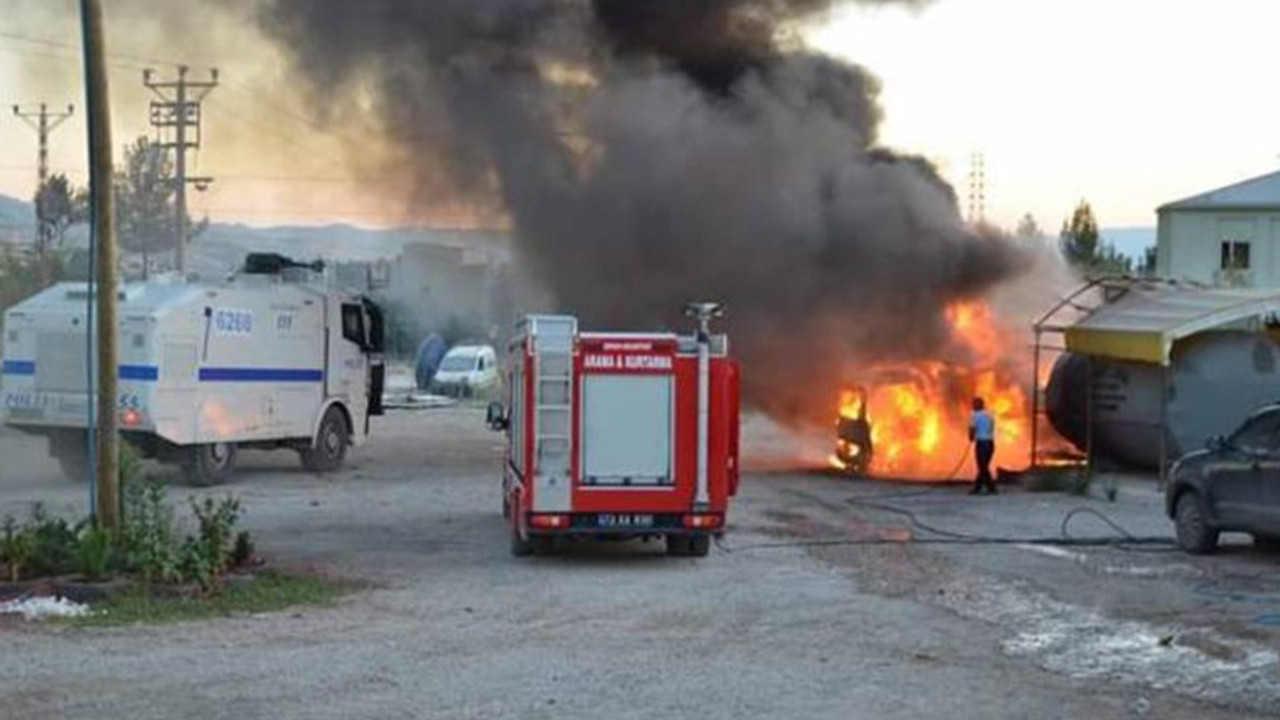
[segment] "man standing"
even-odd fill
[[[978,494],[985,488],[992,494],[997,494],[997,489],[990,470],[990,465],[995,449],[995,425],[994,418],[985,408],[985,402],[981,397],[973,398],[969,434],[970,441],[974,443],[974,451],[977,474],[971,494]]]

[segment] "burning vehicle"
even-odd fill
[[[1014,331],[1002,327],[989,306],[978,303],[955,303],[946,312],[951,334],[946,359],[873,363],[858,372],[863,382],[841,392],[836,425],[835,451],[829,458],[830,467],[846,473],[914,480],[955,480],[970,462],[970,446],[968,436],[970,398],[983,397],[996,420],[996,463],[1011,467],[1025,466],[1030,448],[1029,360]]]
[[[836,450],[832,460],[833,466],[842,471],[856,475],[863,475],[868,472],[874,453],[873,435],[867,412],[867,390],[860,387],[853,391],[847,391],[842,395],[841,412],[837,421],[837,434]]]

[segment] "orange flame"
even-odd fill
[[[939,361],[878,364],[858,374],[865,378],[867,415],[872,427],[871,473],[907,479],[968,479],[974,471],[968,434],[971,398],[982,397],[997,426],[995,466],[1022,467],[1027,461],[1030,439],[1030,403],[1025,385],[1029,380],[1031,362],[1022,340],[1001,329],[989,307],[975,302],[952,304],[946,312],[954,347],[969,360],[963,365]],[[854,391],[843,391],[840,398],[840,416],[855,418],[861,409],[861,398]],[[833,467],[843,466],[835,456],[831,457]]]

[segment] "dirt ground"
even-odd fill
[[[322,477],[303,472],[292,454],[247,453],[232,483],[209,491],[175,487],[173,496],[234,493],[242,499],[259,549],[278,565],[312,568],[368,582],[371,587],[331,607],[169,626],[79,630],[56,624],[6,623],[0,630],[0,718],[558,718],[575,716],[741,718],[1249,718],[1280,714],[1280,557],[1253,552],[1244,538],[1232,538],[1219,556],[1192,559],[1156,545],[1119,549],[1045,544],[1063,536],[1063,519],[1076,507],[1100,511],[1135,536],[1168,536],[1154,480],[1120,477],[1117,502],[1010,490],[997,497],[970,498],[960,489],[856,481],[776,468],[747,474],[725,540],[705,559],[667,559],[657,543],[576,546],[558,555],[519,560],[510,556],[499,508],[499,437],[484,430],[482,406],[389,414],[341,473]],[[0,514],[23,515],[36,500],[73,517],[84,513],[89,491],[61,478],[39,442],[0,430]],[[1115,531],[1087,511],[1072,517],[1065,530],[1072,537],[1102,537]],[[769,446],[769,428],[752,425],[745,443]]]

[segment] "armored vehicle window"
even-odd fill
[[[343,304],[342,309],[342,330],[344,339],[348,340],[362,347],[366,346],[366,338],[364,330],[363,313],[361,305]]]

